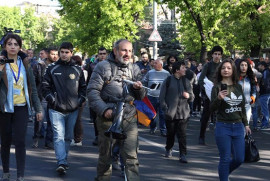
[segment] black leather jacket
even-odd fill
[[[77,65],[71,60],[68,62],[62,61],[60,58],[58,61],[49,65],[45,72],[42,84],[42,90],[43,96],[48,103],[48,107],[57,111],[65,113],[74,111],[81,106],[86,99],[86,85],[84,76],[81,67]]]

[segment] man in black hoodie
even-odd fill
[[[50,119],[52,123],[54,138],[54,145],[57,162],[58,166],[56,170],[59,174],[65,174],[67,169],[69,168],[67,161],[68,153],[71,141],[73,137],[73,133],[74,127],[78,113],[78,107],[81,107],[83,103],[86,99],[86,87],[84,75],[82,70],[80,66],[76,65],[71,59],[72,54],[73,50],[73,45],[69,42],[63,42],[59,48],[60,58],[57,62],[50,64],[46,70],[43,80],[42,84],[43,88],[42,90],[44,98],[48,102],[49,114]]]

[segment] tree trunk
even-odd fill
[[[207,54],[206,47],[205,43],[202,43],[200,54],[200,62],[203,63],[204,63],[205,59],[207,58]]]
[[[204,62],[204,60],[207,56],[206,45],[206,37],[204,33],[203,32],[203,26],[201,20],[200,15],[195,13],[192,8],[188,1],[186,0],[184,0],[185,3],[191,15],[195,22],[198,29],[199,35],[200,33],[201,41],[200,39],[201,43],[201,47],[200,58],[200,62]]]

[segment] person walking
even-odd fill
[[[245,96],[245,104],[246,114],[248,122],[249,123],[251,118],[251,114],[252,110],[251,109],[251,105],[255,103],[256,95],[256,86],[255,77],[253,73],[252,69],[248,60],[247,60],[241,59],[243,60],[240,60],[238,65],[237,68],[239,79],[238,83],[242,86],[243,92]]]
[[[112,173],[112,157],[111,159],[112,142],[111,138],[105,136],[104,134],[110,127],[114,118],[113,110],[114,110],[118,102],[122,101],[124,95],[123,87],[124,85],[123,80],[127,79],[130,80],[135,81],[133,85],[128,85],[128,93],[125,98],[121,128],[128,138],[121,140],[120,147],[120,153],[123,159],[125,167],[125,173],[127,180],[140,181],[139,170],[139,165],[137,153],[138,145],[138,122],[136,116],[136,107],[131,103],[135,100],[142,100],[146,94],[145,88],[142,88],[142,84],[139,80],[142,78],[140,69],[137,65],[132,63],[131,59],[133,51],[132,43],[125,39],[121,39],[114,43],[113,52],[109,54],[107,59],[97,64],[90,79],[87,89],[87,93],[90,106],[97,114],[97,126],[99,134],[98,139],[99,155],[97,167],[97,175],[95,180],[100,181],[109,181]]]
[[[42,107],[39,100],[35,82],[35,80],[29,60],[24,53],[19,50],[22,48],[22,40],[20,36],[15,34],[9,34],[5,37],[4,44],[5,51],[3,52],[4,56],[0,56],[0,59],[13,59],[14,63],[0,63],[0,122],[1,144],[1,155],[3,171],[2,181],[10,181],[9,165],[10,159],[10,149],[12,142],[15,146],[15,152],[17,171],[17,181],[23,181],[24,179],[26,152],[25,145],[25,141],[29,117],[32,113],[32,105],[36,113],[36,117],[38,121],[42,121]]]
[[[186,69],[184,61],[177,61],[172,66],[172,73],[174,74],[165,79],[162,85],[160,93],[160,103],[161,107],[164,111],[167,131],[166,145],[165,150],[166,148],[165,157],[172,157],[172,148],[174,145],[175,135],[177,135],[180,155],[179,156],[179,161],[182,163],[187,163],[186,154],[187,154],[186,139],[186,131],[188,119],[190,116],[190,111],[189,102],[194,100],[194,95],[192,90],[190,81],[185,77]]]
[[[245,96],[242,89],[241,85],[238,84],[238,78],[236,68],[234,62],[230,59],[222,61],[217,70],[215,85],[212,89],[211,96],[210,111],[217,111],[217,119],[215,133],[215,138],[219,153],[220,158],[219,163],[218,169],[219,177],[220,181],[227,181],[230,174],[236,169],[244,162],[245,152],[245,143],[244,138],[245,134],[251,134],[246,115],[245,106]]]
[[[67,160],[69,150],[71,141],[73,137],[74,128],[77,116],[78,116],[78,108],[82,106],[86,99],[86,87],[84,75],[82,70],[80,66],[76,65],[71,59],[73,50],[73,45],[69,42],[63,42],[59,48],[60,58],[58,61],[49,65],[45,72],[42,84],[42,88],[43,96],[48,103],[49,112],[49,116],[52,123],[54,144],[55,153],[57,161],[57,166],[56,171],[60,174],[65,174],[69,167]]]
[[[161,85],[162,85],[163,81],[171,74],[169,72],[163,69],[163,62],[159,57],[158,59],[154,61],[154,69],[150,70],[144,77],[143,82],[143,84],[149,88],[156,85],[156,86]],[[160,106],[159,96],[160,94],[160,90],[161,86],[159,86],[159,87],[153,90],[148,90],[148,92],[147,94],[149,99],[151,103],[155,109],[159,114],[159,119],[158,117],[159,123],[160,135],[164,137],[166,137],[166,127],[164,114]],[[150,134],[155,134],[155,133],[157,129],[157,117],[155,117],[152,121],[151,119],[150,130]]]
[[[207,124],[211,115],[211,113],[209,110],[210,100],[208,96],[207,98],[207,94],[204,85],[204,80],[206,77],[209,81],[213,82],[215,78],[215,73],[218,66],[220,64],[223,52],[223,51],[222,47],[218,46],[214,46],[211,51],[212,53],[212,60],[205,64],[203,68],[200,76],[198,82],[200,86],[201,90],[201,94],[203,102],[203,110],[200,121],[201,123],[199,140],[199,144],[202,145],[206,145],[205,140],[205,134],[207,126]]]

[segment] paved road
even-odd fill
[[[140,142],[139,156],[141,181],[187,181],[191,180],[202,181],[214,181],[218,180],[217,168],[219,159],[217,149],[214,138],[214,132],[210,130],[207,131],[207,146],[201,146],[197,144],[199,132],[199,118],[191,118],[189,122],[187,136],[188,150],[188,154],[187,158],[189,162],[188,164],[179,163],[178,158],[179,152],[177,142],[174,148],[173,157],[169,159],[164,157],[165,138],[158,135],[149,135],[149,129],[139,125],[139,135]],[[35,149],[31,147],[32,141],[31,137],[33,132],[33,123],[29,123],[27,137],[27,160],[25,177],[27,181],[93,181],[96,173],[96,168],[98,153],[97,147],[91,145],[94,137],[93,125],[89,122],[87,109],[86,108],[83,115],[84,135],[83,147],[72,147],[69,156],[70,169],[65,176],[60,176],[55,172],[56,164],[55,156],[52,150],[43,149],[44,141],[40,139],[40,147]],[[259,132],[254,132],[254,136],[260,149],[261,160],[256,163],[245,163],[231,175],[231,181],[264,181],[269,180],[270,172],[270,130],[266,130]],[[12,149],[11,162],[11,169],[12,179],[15,179],[16,174],[15,170],[14,149]],[[124,180],[120,175],[120,171],[113,171],[112,181],[119,181]]]

